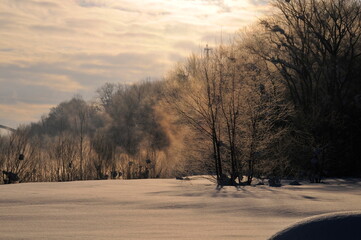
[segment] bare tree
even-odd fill
[[[208,54],[204,57],[199,57],[195,55],[191,56],[183,66],[179,66],[168,78],[168,87],[167,98],[169,102],[184,121],[195,130],[202,134],[211,145],[211,150],[213,153],[213,165],[218,185],[223,185],[223,171],[221,145],[221,140],[222,130],[220,118],[221,110],[221,99],[219,85],[219,73],[220,65],[217,58]]]
[[[29,132],[26,127],[22,126],[10,134],[6,137],[2,137],[1,143],[2,153],[0,159],[0,164],[2,162],[3,174],[7,175],[7,182],[10,183],[17,181],[21,182],[31,180],[36,171],[37,161],[38,159],[36,158],[38,149],[36,144],[32,144],[29,136]]]
[[[352,164],[361,164],[354,161],[355,157],[359,152],[353,145],[360,142],[359,133],[354,131],[357,122],[361,115],[355,106],[355,101],[361,89],[359,81],[361,49],[361,6],[360,1],[352,0],[304,0],[290,1],[274,0],[273,4],[277,12],[260,22],[266,31],[253,35],[256,40],[250,46],[251,50],[274,65],[278,70],[284,83],[288,89],[289,95],[298,113],[297,118],[302,119],[293,122],[297,125],[297,132],[313,136],[313,145],[308,148],[326,148],[334,154],[328,154],[328,158],[335,158],[328,164],[337,164],[333,167],[336,172],[340,170],[341,163],[338,158],[348,155]],[[351,134],[353,140],[348,139]]]

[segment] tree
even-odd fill
[[[96,156],[93,160],[94,167],[96,171],[96,178],[99,179],[104,179],[106,175],[106,171],[110,166],[114,164],[115,146],[114,142],[112,140],[107,133],[103,130],[98,130],[94,137],[92,139],[92,149],[96,152]]]
[[[106,135],[111,139],[121,156],[122,161],[126,161],[134,163],[131,168],[129,165],[123,167],[123,169],[132,169],[132,173],[127,176],[138,177],[145,175],[143,173],[147,168],[146,160],[151,160],[153,172],[160,168],[160,160],[170,146],[169,132],[167,132],[162,124],[164,117],[160,104],[162,83],[155,81],[146,81],[139,84],[129,85],[113,85],[107,84],[98,90],[100,100],[104,108],[105,114],[109,116],[110,120],[104,130]],[[149,174],[152,176],[156,176],[160,174]],[[103,99],[107,99],[107,106]]]
[[[207,142],[211,144],[212,158],[213,163],[210,163],[216,176],[218,185],[224,185],[223,180],[223,168],[221,146],[221,133],[222,135],[220,118],[221,110],[221,99],[219,85],[219,73],[220,66],[217,58],[208,55],[204,57],[200,56],[192,55],[183,66],[180,65],[174,72],[169,75],[167,85],[167,100],[179,115],[183,121],[187,123],[191,127],[202,135]]]
[[[37,161],[39,161],[37,154],[39,145],[31,141],[29,134],[29,129],[23,126],[22,126],[12,132],[7,136],[1,137],[0,142],[1,148],[0,159],[0,163],[3,170],[3,174],[7,175],[7,179],[3,179],[8,183],[12,183],[16,181],[22,182],[24,181],[28,181],[32,179],[37,170]]]
[[[360,112],[355,106],[355,100],[361,89],[359,78],[360,74],[361,41],[361,5],[359,1],[351,0],[310,0],[286,1],[276,0],[272,2],[277,10],[272,16],[260,21],[265,30],[263,34],[253,35],[258,40],[249,46],[252,51],[271,63],[278,69],[283,83],[287,86],[289,95],[298,113],[295,122],[297,131],[313,136],[311,149],[320,147],[334,153],[327,156],[329,169],[336,172],[340,172],[340,166],[346,166],[339,161],[347,155],[346,162],[361,165],[353,160],[360,152],[352,145],[360,143],[360,135],[356,126],[360,119]],[[344,134],[346,132],[352,135],[352,140]]]

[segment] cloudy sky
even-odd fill
[[[212,46],[219,41],[221,36],[226,39],[239,29],[255,21],[268,10],[267,0],[99,0],[0,0],[0,124],[16,128],[20,124],[39,120],[42,115],[48,113],[50,108],[80,93],[87,101],[95,96],[95,90],[106,82],[117,83],[133,83],[149,77],[154,79],[161,78],[171,66],[193,52],[200,52],[207,43]]]

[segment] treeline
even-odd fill
[[[311,181],[320,181],[321,176],[359,176],[361,172],[361,46],[361,2],[354,0],[302,0],[292,1],[276,0],[271,2],[275,8],[272,15],[261,20],[259,24],[239,34],[234,43],[220,46],[211,52],[207,51],[203,56],[193,56],[173,71],[168,81],[170,86],[169,101],[183,119],[199,133],[203,141],[209,143],[205,153],[211,153],[205,166],[210,167],[217,178],[218,184],[235,184],[237,178],[240,182],[243,176],[247,177],[246,182],[250,183],[255,176],[270,178],[276,185],[278,177],[310,177]]]
[[[0,138],[0,168],[17,175],[21,181],[63,181],[81,179],[170,177],[190,174],[214,174],[219,185],[246,183],[250,184],[254,177],[271,179],[275,185],[280,177],[310,177],[312,181],[318,181],[323,176],[360,176],[361,169],[361,2],[356,0],[299,0],[295,1],[273,0],[274,12],[249,29],[239,33],[232,43],[220,45],[199,55],[194,54],[173,68],[162,81],[149,81],[131,86],[106,84],[97,90],[98,98],[94,103],[86,102],[79,97],[60,104],[38,123],[19,128],[12,134]],[[19,153],[24,154],[24,160],[19,160]]]
[[[53,109],[37,123],[21,127],[11,134],[0,138],[0,165],[4,172],[3,179],[8,181],[10,172],[14,181],[65,181],[95,179],[122,178],[128,179],[135,178],[151,178],[175,176],[182,167],[177,160],[179,153],[173,150],[173,145],[179,143],[175,140],[171,143],[172,139],[181,139],[173,126],[168,124],[170,118],[166,115],[160,103],[162,82],[147,82],[130,86],[113,84],[106,84],[98,89],[97,101],[91,102],[86,102],[80,97],[75,97],[69,101],[63,102]],[[19,154],[23,154],[23,159],[19,159]]]

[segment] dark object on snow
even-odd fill
[[[116,179],[114,178],[118,177],[118,172],[116,171],[112,171],[111,174],[112,179]]]
[[[12,172],[2,171],[3,174],[6,175],[6,179],[4,179],[4,184],[8,184],[15,183],[19,182],[20,179],[17,174],[16,174]]]
[[[270,187],[281,187],[282,185],[280,179],[275,177],[273,177],[269,179],[268,182]]]
[[[361,233],[361,212],[347,212],[345,213],[340,213],[317,216],[296,224],[278,233],[268,240],[321,240],[319,239],[336,240],[344,239],[351,240],[355,240],[360,239]]]
[[[191,179],[187,177],[177,176],[176,175],[176,179],[179,180],[189,180]],[[158,178],[160,177],[158,176],[157,176]]]
[[[314,155],[311,159],[310,161],[311,165],[310,180],[311,183],[320,183],[322,178],[322,170],[320,161],[322,158],[323,157],[324,159],[324,153],[325,147],[323,148],[316,148],[314,151]]]
[[[24,160],[24,154],[19,154],[18,160],[19,159],[20,160]]]
[[[290,182],[289,185],[293,185],[295,186],[302,185],[297,181],[295,180],[295,181]]]
[[[225,174],[222,174],[221,178],[218,183],[218,186],[236,186],[236,182],[230,178],[230,177]]]

